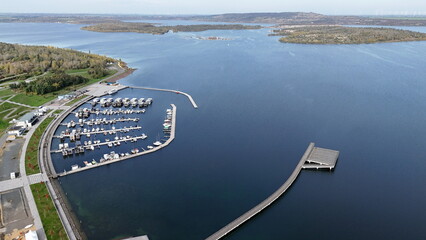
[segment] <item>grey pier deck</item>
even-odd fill
[[[305,164],[303,165],[303,169],[328,169],[332,170],[335,166],[339,155],[339,151],[338,151],[327,149],[316,147],[314,147],[312,151],[308,157]]]
[[[302,169],[310,168],[310,165],[323,166],[327,166],[327,168],[334,167],[338,157],[339,153],[338,151],[314,147],[315,145],[314,143],[310,143],[307,149],[301,158],[299,162],[294,170],[290,176],[282,186],[266,199],[239,217],[218,231],[205,239],[208,240],[216,240],[220,239],[236,228],[238,227],[250,219],[277,200],[293,183],[299,175]]]

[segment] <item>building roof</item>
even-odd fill
[[[20,118],[19,119],[18,121],[25,121],[23,122],[27,121],[31,121],[34,117],[34,115],[35,117],[34,112],[30,112],[28,113],[27,113]]]
[[[31,231],[31,229],[29,232],[25,234],[25,239],[28,240],[38,240],[38,237],[36,232],[35,231]]]
[[[9,129],[9,131],[22,130],[22,127],[20,126],[16,126],[16,125],[12,127]]]
[[[15,135],[8,135],[6,141],[12,141],[16,139]]]

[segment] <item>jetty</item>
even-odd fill
[[[109,160],[104,162],[77,168],[77,169],[61,172],[63,173],[59,173],[54,177],[60,177],[65,176],[76,173],[92,169],[98,167],[110,164],[121,161],[140,156],[154,152],[159,150],[167,146],[173,141],[175,137],[176,121],[176,106],[173,104],[171,104],[172,110],[172,114],[170,134],[169,138],[163,143],[161,145],[157,146],[156,146],[152,149],[147,150],[137,153],[115,159]]]
[[[285,193],[288,188],[292,185],[299,175],[302,169],[325,169],[320,167],[325,165],[327,169],[334,169],[337,160],[340,152],[332,150],[315,147],[315,143],[310,143],[307,149],[300,160],[296,167],[290,176],[282,186],[266,199],[239,217],[218,231],[205,239],[208,240],[216,240],[220,239],[250,219],[270,205],[278,199],[281,195]],[[319,166],[318,168],[314,168],[313,165]]]
[[[166,89],[154,88],[146,87],[132,86],[128,86],[128,88],[140,89],[147,90],[161,91],[166,92],[170,92],[178,94],[181,94],[187,97],[195,109],[199,108],[198,107],[196,103],[190,94],[181,91]]]

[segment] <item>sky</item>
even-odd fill
[[[359,15],[426,15],[426,0],[315,0],[211,0],[207,1],[203,0],[0,0],[0,12],[5,13],[105,13],[109,14],[113,13],[122,14],[212,14],[246,12],[314,12],[323,14],[338,15],[344,14]]]

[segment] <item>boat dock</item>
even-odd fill
[[[128,127],[113,129],[102,130],[96,131],[89,131],[83,132],[85,131],[80,131],[72,132],[68,134],[58,135],[53,136],[53,138],[65,138],[70,137],[74,135],[87,136],[99,134],[111,134],[109,135],[120,132],[124,133],[133,130],[137,130],[143,128],[140,126],[136,126],[134,127]]]
[[[85,149],[89,149],[93,146],[94,147],[99,147],[105,145],[116,143],[118,143],[130,141],[136,142],[138,140],[143,139],[141,140],[146,139],[146,136],[137,136],[133,137],[127,138],[122,139],[114,140],[103,142],[92,144],[85,145],[81,145],[80,147],[84,147]],[[64,150],[68,151],[72,151],[76,149],[78,147],[73,147],[71,148],[65,148],[56,150],[52,150],[51,153],[60,153]]]
[[[300,160],[296,167],[290,176],[282,186],[266,199],[230,223],[218,231],[205,239],[208,240],[216,240],[220,239],[230,232],[244,223],[250,219],[270,205],[274,202],[290,187],[300,174],[301,170],[306,168],[317,169],[309,167],[314,164],[320,166],[323,165],[328,165],[328,169],[334,168],[339,155],[338,151],[331,150],[320,148],[315,147],[315,143],[310,143],[307,149]]]
[[[154,88],[146,87],[132,86],[128,86],[128,88],[133,88],[137,89],[150,90],[159,91],[170,92],[178,94],[181,94],[187,97],[193,106],[193,107],[197,109],[198,107],[196,103],[190,94],[181,91],[166,89]]]
[[[116,110],[108,109],[103,110],[95,109],[87,109],[87,112],[91,114],[99,115],[100,114],[104,115],[108,115],[127,114],[138,114],[145,113],[145,109],[140,110],[128,109],[120,109]],[[81,109],[77,110],[79,111],[73,112],[71,113],[75,115],[80,113],[78,112],[80,111],[84,111]]]
[[[130,155],[111,160],[105,161],[101,163],[100,162],[95,164],[83,167],[80,167],[76,169],[68,171],[65,171],[56,175],[60,177],[84,171],[98,167],[110,164],[121,161],[151,153],[159,150],[167,146],[173,141],[175,137],[176,119],[176,106],[173,104],[171,104],[172,110],[172,119],[171,123],[170,136],[165,142],[160,145],[148,150]]]
[[[137,118],[118,118],[110,119],[102,118],[104,119],[98,118],[97,119],[93,119],[85,121],[84,119],[82,122],[80,122],[72,121],[64,123],[61,123],[60,126],[75,126],[80,125],[78,126],[82,127],[85,125],[91,126],[94,125],[103,125],[114,124],[118,122],[129,122],[134,121],[132,122],[137,122],[141,119]]]

